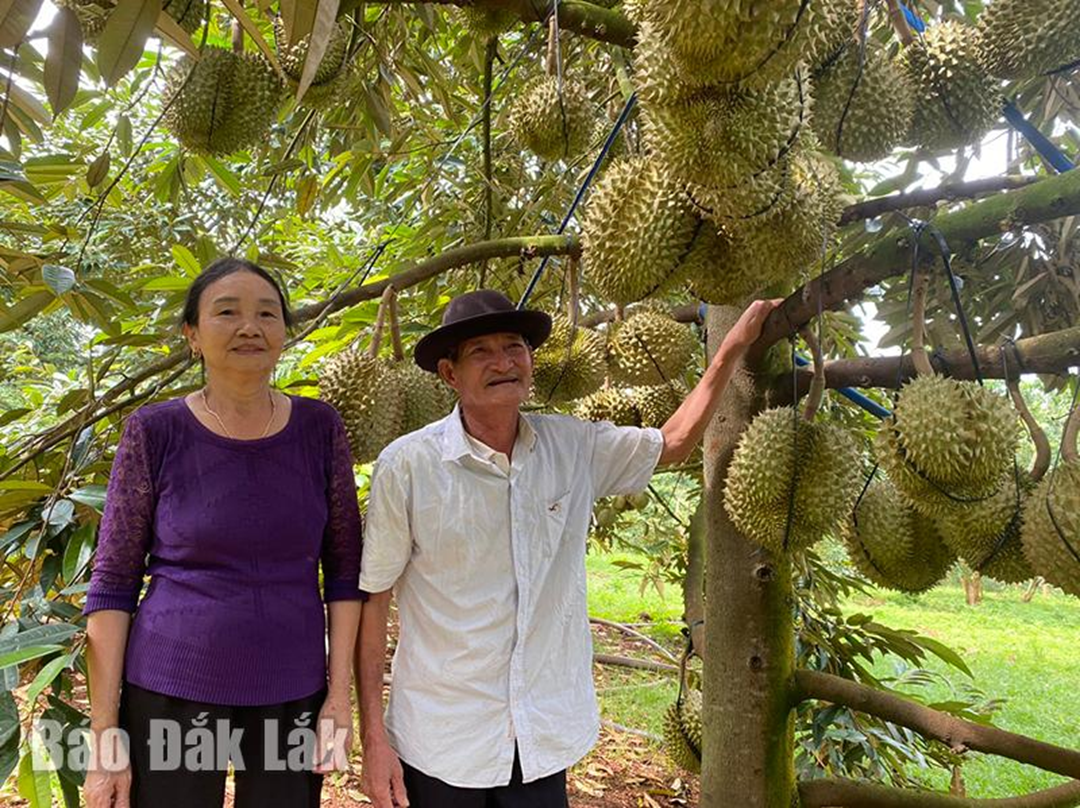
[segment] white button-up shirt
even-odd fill
[[[511,461],[467,435],[457,408],[446,418],[393,442],[379,457],[372,476],[360,585],[365,592],[382,592],[396,586],[400,631],[386,721],[391,744],[406,764],[458,788],[487,788],[509,784],[516,744],[525,783],[568,768],[590,750],[599,735],[599,717],[592,680],[592,644],[587,612],[585,558],[586,540],[594,499],[645,489],[664,447],[661,431],[587,422],[565,416],[523,414]]]

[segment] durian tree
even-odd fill
[[[1072,781],[998,806],[1080,805],[1080,753],[933,710],[837,671],[795,669],[802,597],[815,586],[810,546],[828,534],[849,543],[854,564],[873,582],[916,591],[936,584],[958,551],[941,536],[948,522],[976,523],[949,503],[974,506],[1005,489],[1019,427],[1003,395],[972,382],[1037,374],[1053,390],[1080,361],[1080,172],[1064,170],[1080,152],[1080,4],[1075,0],[932,2],[836,0],[629,0],[610,7],[584,0],[445,2],[86,0],[0,2],[0,333],[17,339],[3,359],[0,459],[0,781],[27,758],[20,723],[40,714],[77,727],[72,686],[85,667],[79,614],[112,455],[125,415],[141,403],[194,390],[201,381],[173,326],[184,291],[201,266],[226,251],[247,256],[279,273],[297,305],[298,326],[277,382],[283,389],[332,399],[349,416],[357,459],[368,460],[394,434],[443,413],[450,402],[400,361],[414,338],[435,323],[449,295],[493,285],[560,316],[555,338],[538,356],[537,406],[632,424],[661,424],[694,378],[695,347],[685,324],[703,319],[712,350],[747,298],[785,297],[714,422],[704,446],[703,625],[695,625],[704,688],[685,700],[701,717],[687,753],[701,758],[703,806],[967,806],[979,801],[826,777],[795,778],[796,721],[809,704],[834,704],[919,733],[952,755],[999,753]],[[1011,480],[1016,501],[990,532],[1067,592],[1080,597],[1080,571],[1074,418],[1054,470]],[[835,388],[863,388],[897,412],[872,448],[843,431],[840,405],[819,398]],[[858,304],[872,301],[902,356],[860,357]],[[973,344],[965,344],[942,268],[949,254]],[[787,338],[809,333],[814,371],[793,369]],[[65,804],[78,805],[78,772],[60,769]],[[63,332],[67,344],[44,355],[34,347]],[[980,486],[961,490],[956,458]],[[29,684],[21,716],[10,690]],[[32,803],[49,803],[29,776]]]

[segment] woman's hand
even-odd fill
[[[130,808],[130,796],[132,781],[132,773],[125,743],[118,729],[113,728],[109,730],[99,730],[91,729],[91,753],[83,790],[87,808]]]
[[[332,771],[347,771],[349,767],[349,755],[353,740],[353,710],[347,691],[343,694],[329,694],[320,709],[316,727],[317,739],[314,771],[318,774],[326,774]]]

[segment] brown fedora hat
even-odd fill
[[[439,360],[448,356],[455,347],[465,340],[482,335],[505,332],[519,333],[527,340],[532,348],[538,348],[550,334],[552,322],[548,314],[533,310],[518,310],[503,293],[493,290],[479,290],[458,296],[450,301],[444,313],[441,326],[423,337],[415,347],[414,358],[417,365],[426,371],[437,372]]]

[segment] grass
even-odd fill
[[[974,674],[974,681],[934,658],[926,667],[947,676],[959,690],[973,684],[989,698],[1005,702],[994,718],[996,726],[1070,748],[1080,748],[1080,601],[1057,593],[1040,593],[1032,603],[1023,604],[1019,588],[987,589],[983,604],[969,608],[959,587],[946,586],[917,598],[888,593],[857,597],[843,605],[846,612],[872,613],[879,622],[897,628],[913,629],[939,640],[959,652]],[[619,562],[634,562],[633,555],[591,555],[588,561],[590,614],[625,623],[655,622],[653,626],[638,627],[676,653],[680,650],[681,593],[674,586],[662,596],[653,589],[641,590],[638,572],[620,567]],[[655,674],[604,668],[597,683],[603,716],[618,723],[659,734],[664,709],[675,698],[676,684]],[[1062,783],[1064,779],[995,757],[976,755],[964,766],[969,795],[979,799],[1012,796]],[[608,632],[598,638],[597,651],[619,653],[617,641]],[[948,699],[952,691],[943,683],[925,694],[932,699]],[[880,660],[878,671],[891,672],[892,661]],[[932,779],[934,787],[947,787],[945,779]],[[632,649],[635,656],[647,656],[639,649]]]

